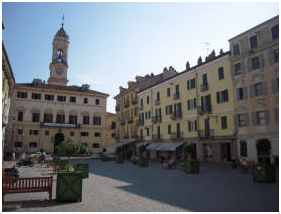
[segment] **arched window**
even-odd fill
[[[57,60],[58,62],[62,62],[63,60],[63,56],[64,58],[63,53],[63,52],[60,48],[57,53]]]
[[[30,142],[29,144],[29,148],[37,148],[37,142]]]

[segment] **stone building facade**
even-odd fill
[[[237,134],[238,156],[241,158],[246,158],[252,161],[257,161],[261,158],[267,156],[268,161],[274,162],[278,163],[279,151],[279,15],[236,36],[229,40],[231,54],[230,58],[233,80],[235,107]],[[271,152],[262,152],[257,149],[258,143],[264,144],[269,143],[271,146]]]

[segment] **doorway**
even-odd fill
[[[57,133],[55,136],[54,143],[54,153],[58,153],[58,152],[56,147],[61,143],[64,141],[64,134],[61,133]]]

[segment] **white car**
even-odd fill
[[[89,157],[92,159],[100,159],[101,157],[100,153],[94,153]]]

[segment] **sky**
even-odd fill
[[[2,32],[2,37],[11,65],[17,83],[31,82],[35,77],[47,81],[50,75],[49,66],[52,55],[52,43],[54,36],[60,28],[63,14],[65,18],[64,28],[70,39],[68,54],[68,85],[76,85],[89,84],[91,89],[109,94],[110,96],[107,100],[107,111],[115,113],[115,101],[113,97],[119,93],[119,86],[127,87],[128,81],[134,81],[137,75],[142,76],[153,73],[158,74],[162,72],[165,67],[173,66],[177,72],[185,71],[186,62],[189,61],[191,66],[196,65],[198,57],[202,56],[203,60],[213,49],[217,54],[221,48],[225,51],[229,50],[229,39],[279,14],[279,3],[264,3],[260,2],[242,3],[193,3],[189,2],[181,3],[98,3],[94,2],[80,3],[17,3],[2,3],[2,20],[5,28]]]

